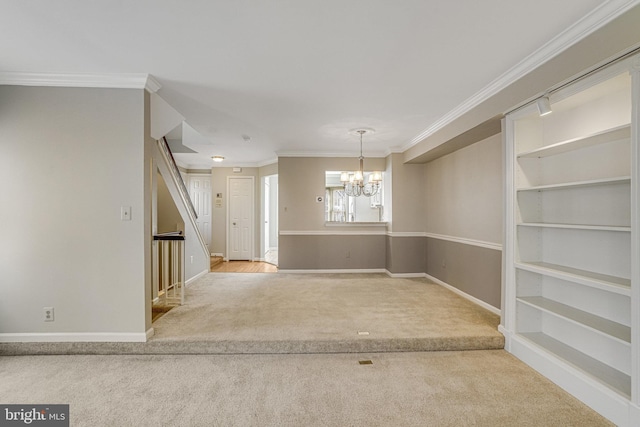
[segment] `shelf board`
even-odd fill
[[[519,335],[536,345],[553,354],[567,363],[583,372],[587,375],[594,378],[616,392],[621,394],[630,400],[631,392],[631,377],[565,344],[542,333],[519,333]]]
[[[627,184],[631,182],[630,176],[622,176],[620,177],[616,177],[601,179],[580,181],[563,183],[545,185],[530,187],[524,187],[516,189],[519,192],[553,190],[558,190],[582,187],[589,187],[602,185],[623,184]]]
[[[614,293],[626,296],[631,296],[631,283],[630,279],[596,273],[592,272],[554,264],[541,262],[519,262],[514,264],[517,269],[524,270],[565,280]]]
[[[627,124],[593,134],[564,141],[523,153],[517,155],[518,158],[539,158],[546,157],[584,148],[595,145],[630,138],[630,125]]]
[[[631,328],[621,324],[592,314],[558,302],[539,296],[531,296],[529,297],[519,297],[517,300],[535,308],[568,320],[574,323],[591,329],[597,332],[616,339],[626,344],[630,344],[631,336]]]
[[[518,226],[530,227],[547,228],[574,229],[579,230],[602,231],[627,232],[631,232],[631,227],[619,226],[586,225],[568,224],[546,223],[519,223]]]

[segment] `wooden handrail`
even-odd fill
[[[163,137],[159,144],[165,152],[169,161],[171,167],[177,179],[178,185],[187,203],[188,207],[193,214],[196,219],[198,217],[183,179],[171,151],[165,136]]]

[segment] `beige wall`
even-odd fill
[[[161,233],[184,230],[184,222],[161,174],[159,172],[156,174],[157,178],[157,232]]]
[[[149,276],[149,184],[145,142],[145,94],[143,90],[0,86],[0,147],[0,179],[4,186],[0,194],[0,205],[3,209],[0,231],[4,243],[0,247],[0,295],[0,333],[82,333],[145,334],[145,300]],[[42,322],[42,316],[44,306],[55,307],[55,322]],[[121,206],[131,206],[131,221],[120,221]]]
[[[392,170],[392,209],[393,215],[389,230],[395,232],[424,232],[426,215],[425,208],[424,187],[425,175],[424,177],[425,166],[421,164],[403,164],[403,154],[391,154]]]
[[[502,187],[503,177],[501,136],[498,134],[426,164],[425,178],[426,212],[423,218],[426,223],[426,231],[430,233],[489,242],[497,244],[502,244]]]
[[[357,158],[316,158],[280,157],[278,166],[279,184],[279,218],[280,230],[291,231],[312,231],[325,230],[324,203],[316,203],[316,196],[325,196],[325,171],[332,171],[353,170],[358,168]],[[386,165],[385,158],[365,158],[365,170],[384,170]],[[361,227],[357,228],[362,231]]]

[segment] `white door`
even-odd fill
[[[196,223],[198,228],[206,243],[207,247],[210,247],[211,243],[211,177],[207,175],[203,176],[193,175],[189,177],[189,190],[191,199],[197,215]]]
[[[254,177],[228,177],[228,186],[229,190],[227,247],[229,260],[253,260],[253,226],[254,196]]]

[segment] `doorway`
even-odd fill
[[[227,236],[226,243],[228,260],[254,260],[254,176],[244,176],[242,177],[227,177],[227,184],[229,199],[227,217]]]
[[[194,174],[189,176],[189,193],[195,210],[197,215],[196,224],[209,249],[211,246],[211,222],[212,218],[211,211],[212,206],[211,195],[211,175],[206,175]]]
[[[262,178],[263,196],[263,205],[262,214],[263,218],[262,227],[262,243],[261,248],[264,261],[277,266],[278,264],[278,175],[270,175]]]

